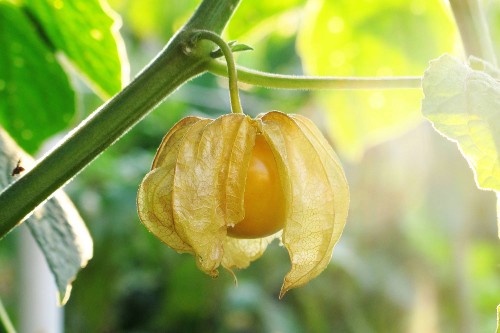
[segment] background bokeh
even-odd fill
[[[238,288],[229,273],[222,272],[217,280],[198,272],[192,256],[178,254],[161,243],[140,224],[135,205],[137,187],[149,168],[155,152],[163,136],[175,122],[187,115],[217,116],[230,111],[226,80],[206,73],[179,89],[138,125],[90,165],[65,188],[79,209],[94,239],[94,257],[74,282],[71,298],[65,308],[65,327],[67,332],[458,332],[493,332],[496,324],[496,307],[500,300],[500,257],[497,234],[495,198],[492,193],[479,191],[475,185],[472,172],[454,144],[441,137],[419,114],[421,92],[404,90],[356,92],[344,91],[313,92],[272,90],[241,85],[243,107],[248,114],[254,115],[271,110],[305,114],[314,120],[339,152],[351,189],[351,207],[347,224],[328,269],[306,286],[289,292],[281,302],[277,296],[289,263],[287,252],[276,243],[248,269],[237,272]],[[452,19],[439,1],[342,1],[294,0],[278,1],[244,0],[226,31],[226,38],[254,46],[255,50],[238,55],[238,63],[256,69],[285,74],[357,75],[421,75],[430,60],[445,52],[461,53]],[[150,61],[191,14],[199,1],[129,0],[110,0],[110,4],[123,18],[122,30],[133,76]],[[15,313],[17,292],[15,251],[18,234],[16,230],[3,240],[0,249],[0,295],[10,311]],[[79,122],[103,101],[84,84],[78,81]],[[488,1],[493,36],[500,33],[496,19],[500,10]]]

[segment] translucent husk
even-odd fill
[[[273,151],[278,163],[278,168],[288,204],[288,215],[283,232],[282,241],[289,253],[292,266],[285,278],[280,294],[280,299],[289,289],[302,286],[321,273],[326,267],[331,259],[333,247],[340,237],[347,218],[349,202],[349,192],[347,182],[341,166],[333,150],[316,126],[308,119],[300,115],[288,115],[278,112],[271,112],[259,117],[262,121],[262,131]]]
[[[155,158],[153,162],[152,170],[145,177],[140,186],[138,191],[137,202],[139,217],[147,229],[166,244],[178,252],[184,252],[193,253],[193,248],[179,236],[174,225],[172,206],[172,188],[174,177],[175,167],[180,146],[191,127],[197,123],[206,124],[212,120],[193,117],[188,117],[178,122],[169,132],[164,138],[158,150]]]
[[[226,237],[227,226],[241,221],[244,217],[243,198],[246,173],[255,138],[256,129],[252,125],[252,120],[244,115],[236,114],[230,114],[218,118],[186,138],[179,152],[175,170],[173,189],[173,210],[175,225],[180,236],[193,247],[199,268],[213,276],[217,275],[216,268],[220,265],[224,252],[223,242]]]
[[[213,120],[194,117],[185,118],[175,125],[165,137],[157,152],[151,172],[144,179],[139,189],[138,206],[141,221],[153,234],[178,252],[194,253],[199,269],[212,276],[218,276],[217,268],[221,265],[229,270],[236,268],[244,268],[261,256],[270,242],[280,236],[290,255],[291,269],[285,278],[280,294],[280,298],[291,288],[302,286],[323,271],[329,263],[334,245],[339,239],[347,217],[349,193],[345,176],[339,161],[333,150],[315,125],[305,117],[272,111],[253,120],[243,114],[229,114]],[[227,236],[226,229],[244,219],[244,198],[246,178],[249,162],[257,133],[264,135],[275,157],[286,202],[287,217],[283,231],[261,239],[238,239]]]

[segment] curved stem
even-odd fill
[[[195,40],[204,39],[209,40],[215,43],[221,50],[225,58],[227,66],[228,67],[224,66],[225,72],[221,75],[226,76],[227,74],[229,81],[229,88],[231,104],[231,108],[233,113],[243,113],[238,90],[238,80],[235,62],[231,49],[227,43],[218,35],[211,31],[203,30],[195,30],[193,38]]]
[[[283,75],[262,72],[237,66],[238,80],[242,82],[253,85],[269,88],[282,89],[305,90],[338,89],[376,89],[421,88],[421,77],[417,76],[385,77],[344,77],[322,76],[305,76]],[[226,76],[226,68],[225,64],[215,60],[211,60],[207,65],[207,70],[217,75]]]

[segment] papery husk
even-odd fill
[[[140,185],[137,198],[137,204],[139,216],[141,221],[150,232],[170,247],[178,252],[182,253],[186,252],[193,253],[193,248],[180,237],[175,229],[173,217],[172,192],[174,169],[180,146],[186,134],[194,124],[199,122],[204,126],[213,120],[194,117],[187,117],[176,123],[163,139],[153,163],[152,171],[148,173]]]
[[[193,248],[198,266],[204,272],[212,276],[218,276],[217,268],[221,263],[224,253],[224,241],[227,234],[226,230],[228,225],[232,225],[242,220],[244,216],[244,207],[243,203],[245,180],[249,162],[255,139],[256,130],[251,119],[241,114],[230,114],[218,118],[209,124],[186,137],[180,148],[175,169],[173,192],[173,215],[177,232],[182,239]]]
[[[303,285],[321,273],[327,266],[331,258],[333,248],[341,234],[347,218],[349,199],[349,192],[346,179],[337,157],[321,133],[312,122],[299,115],[290,116],[280,112],[274,111],[258,117],[262,122],[262,132],[269,144],[275,156],[287,203],[287,218],[283,232],[282,241],[289,253],[292,267],[286,276],[280,294],[280,298],[289,290]]]
[[[194,253],[199,269],[212,276],[218,276],[217,268],[221,265],[229,270],[244,268],[263,254],[268,244],[275,238],[281,238],[290,255],[291,269],[285,277],[280,294],[280,298],[289,290],[303,285],[315,277],[326,268],[331,258],[333,248],[340,236],[346,221],[349,202],[349,191],[343,170],[336,154],[318,129],[309,119],[299,115],[288,115],[274,110],[253,120],[243,114],[228,114],[213,120],[194,117],[187,117],[177,123],[165,137],[156,154],[151,172],[147,174],[140,186],[137,200],[139,213],[142,222],[153,234],[178,252]],[[257,239],[238,239],[227,236],[227,228],[236,224],[244,219],[244,196],[247,172],[257,133],[264,136],[272,151],[277,164],[286,204],[286,220],[284,230],[273,235]]]
[[[180,253],[193,253],[192,247],[183,240],[177,233],[174,226],[172,206],[172,189],[174,170],[161,167],[153,170],[145,176],[141,184],[138,192],[137,203],[140,220],[150,232],[174,250]]]
[[[179,149],[179,145],[183,142],[184,137],[191,127],[191,126],[200,121],[205,125],[214,120],[211,119],[190,116],[182,119],[176,123],[164,137],[158,149],[152,164],[152,170],[158,167],[162,167],[173,168],[175,165]]]
[[[251,262],[261,257],[270,243],[275,239],[280,238],[282,232],[280,231],[272,235],[266,237],[254,239],[242,239],[230,237],[226,237],[224,244],[224,249],[225,251],[222,263],[223,267],[229,270],[236,269],[242,269],[248,267]]]

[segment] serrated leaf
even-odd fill
[[[414,1],[401,0],[361,1],[338,0],[340,1],[312,0],[306,7],[303,23],[298,38],[298,49],[306,73],[313,75],[358,76],[376,76],[421,75],[430,59],[453,49],[455,29],[452,19],[446,15],[439,1],[432,0]],[[421,121],[419,110],[421,95],[418,91],[399,90],[385,91],[344,91],[319,93],[321,105],[327,110],[328,125],[336,146],[344,156],[354,159],[359,158],[365,149],[402,132]]]
[[[472,169],[477,186],[482,189],[495,191],[498,197],[500,189],[500,161],[499,157],[500,137],[500,83],[487,73],[471,69],[459,60],[448,55],[444,55],[436,60],[432,61],[424,76],[423,87],[425,97],[422,103],[422,111],[425,117],[431,121],[435,129],[450,140],[456,142],[462,154]]]
[[[92,256],[92,239],[83,221],[70,200],[63,191],[59,190],[43,205],[38,207],[26,221],[31,233],[41,249],[54,276],[59,293],[60,304],[64,304],[68,300],[71,290],[71,284],[79,270],[86,265]],[[22,177],[22,172],[16,176],[13,171],[19,161],[20,166],[27,170],[33,166],[34,162],[32,158],[21,149],[17,145],[0,127],[0,190],[4,188],[18,177]]]
[[[34,153],[45,139],[66,128],[73,117],[75,110],[75,97],[66,75],[56,60],[54,55],[40,39],[33,25],[19,8],[9,3],[0,2],[0,44],[2,48],[0,55],[0,123],[20,145],[30,153]]]
[[[24,3],[28,10],[39,23],[52,44],[66,55],[71,62],[89,79],[92,87],[105,99],[119,91],[128,79],[128,67],[123,42],[118,32],[119,26],[119,18],[103,1],[93,0],[78,0],[74,1],[56,0],[25,0]]]

